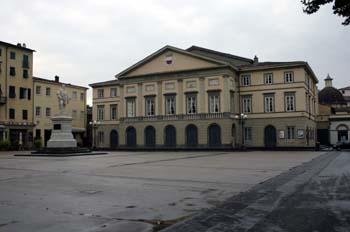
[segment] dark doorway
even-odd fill
[[[112,130],[110,133],[110,146],[112,149],[116,149],[117,148],[119,144],[119,140],[118,133],[116,130]]]
[[[156,144],[156,132],[154,127],[152,126],[147,126],[145,129],[145,145],[148,147],[154,147]]]
[[[275,148],[277,143],[276,132],[276,130],[274,126],[268,125],[270,126],[265,127],[264,136],[265,147],[268,148]]]
[[[136,129],[133,127],[131,126],[126,129],[126,145],[129,147],[135,147],[136,145]]]
[[[191,124],[186,127],[186,145],[190,147],[193,147],[198,145],[198,130],[196,126]]]
[[[209,146],[212,147],[217,147],[221,146],[221,129],[217,124],[213,124],[209,126],[208,130],[209,142]]]
[[[348,141],[348,131],[346,130],[338,130],[338,142],[342,142],[343,143]]]
[[[170,147],[175,147],[176,145],[176,130],[174,126],[170,125],[169,125],[165,127],[165,146]]]
[[[45,129],[44,132],[44,142],[45,148],[47,145],[47,143],[51,136],[51,130],[47,129]]]
[[[329,130],[327,129],[318,129],[317,132],[317,136],[318,142],[321,142],[319,143],[323,145],[327,145],[331,144],[329,142]]]

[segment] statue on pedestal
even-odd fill
[[[58,103],[60,111],[64,111],[65,108],[69,101],[69,98],[67,93],[65,89],[65,85],[63,84],[62,86],[57,92]]]

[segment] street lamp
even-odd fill
[[[238,121],[240,125],[241,131],[241,145],[240,149],[243,150],[244,150],[244,122],[247,118],[248,116],[246,114],[242,113],[241,114],[235,115],[235,117]]]
[[[100,126],[101,122],[96,120],[92,120],[94,121],[90,121],[89,123],[90,127],[91,125],[93,130],[92,137],[92,147],[95,148],[96,148],[96,130],[99,124]]]

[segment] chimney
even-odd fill
[[[22,46],[21,43],[17,43],[17,46],[20,47]]]
[[[325,79],[324,78],[325,82],[325,87],[332,87],[332,80],[334,80],[330,77],[329,73]]]
[[[254,63],[253,64],[255,65],[259,63],[259,60],[257,56],[255,55],[254,59]]]
[[[59,82],[59,76],[56,75],[54,78],[55,80],[55,82]]]
[[[23,42],[22,47],[26,48],[26,43],[24,43]]]

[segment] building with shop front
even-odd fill
[[[91,84],[93,92],[94,145],[101,148],[140,148],[163,149],[230,148],[251,147],[257,148],[302,147],[311,148],[315,146],[316,137],[317,87],[318,80],[307,62],[300,61],[292,62],[259,62],[257,57],[250,59],[194,46],[186,50],[166,46],[116,75],[114,80]]]

